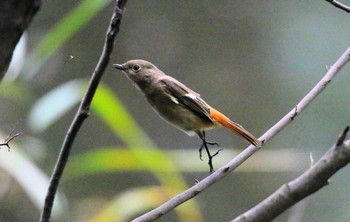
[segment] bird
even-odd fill
[[[222,150],[218,150],[215,154],[211,154],[207,145],[219,145],[214,142],[207,141],[205,131],[217,127],[224,127],[239,135],[253,145],[257,147],[261,147],[262,143],[252,134],[239,124],[231,120],[226,116],[212,107],[202,99],[200,95],[189,88],[179,81],[163,72],[150,62],[140,59],[130,60],[122,64],[113,64],[114,68],[121,70],[134,84],[140,90],[154,110],[167,122],[191,136],[197,134],[202,141],[202,144],[199,150],[201,160],[202,158],[202,149],[205,148],[208,156],[208,163],[211,174],[214,170],[212,159]]]

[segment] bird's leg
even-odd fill
[[[199,156],[202,161],[202,151],[204,147],[206,151],[208,156],[208,164],[210,168],[210,172],[211,174],[214,170],[212,162],[213,157],[214,157],[223,149],[219,149],[216,153],[215,152],[212,156],[207,145],[214,145],[219,146],[219,144],[214,142],[210,142],[206,140],[205,135],[205,131],[202,131],[198,133],[199,137],[201,138],[203,143],[202,144],[199,150]]]
[[[208,150],[209,152],[207,145],[214,145],[219,146],[219,144],[215,142],[206,141],[205,139],[202,139],[202,143],[203,142],[200,147],[199,152],[200,161],[201,159],[203,162],[202,156],[202,152],[203,148],[206,148],[208,154]],[[216,156],[222,149],[220,149],[213,155],[212,156],[212,157]]]

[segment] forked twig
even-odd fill
[[[9,134],[5,140],[4,139],[3,143],[0,143],[0,148],[1,146],[5,146],[9,149],[7,150],[10,151],[10,147],[9,143],[15,138],[19,136],[21,133],[18,133],[13,135]]]

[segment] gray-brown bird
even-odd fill
[[[215,143],[206,141],[205,130],[216,127],[224,127],[229,129],[242,137],[255,146],[261,146],[261,142],[255,137],[240,125],[232,121],[227,117],[206,103],[200,96],[200,95],[172,77],[167,75],[150,62],[143,60],[130,60],[123,64],[113,64],[114,67],[124,72],[128,78],[134,82],[136,87],[140,90],[154,109],[160,116],[171,124],[190,135],[197,134],[203,143],[200,149],[200,158],[202,148],[205,147],[209,160],[210,172],[213,172],[212,159],[218,152],[212,155],[210,153],[207,144],[212,145],[218,145]]]

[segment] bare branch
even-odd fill
[[[78,132],[84,121],[88,117],[89,109],[90,105],[99,83],[102,76],[107,66],[113,49],[114,43],[115,38],[119,30],[120,25],[125,4],[126,4],[127,0],[118,0],[115,7],[110,23],[106,36],[103,50],[98,63],[96,66],[91,78],[89,85],[84,97],[81,102],[76,114],[67,132],[61,148],[61,150],[51,178],[49,186],[45,200],[44,207],[40,220],[42,222],[49,222],[50,220],[52,208],[59,183],[68,159],[71,148],[74,141]]]
[[[345,139],[346,139],[346,136],[349,130],[349,126],[348,125],[340,135],[339,135],[336,145],[339,146],[343,144]]]
[[[232,160],[212,174],[207,177],[182,193],[172,198],[164,204],[153,210],[133,220],[133,222],[145,222],[154,220],[167,213],[179,205],[194,197],[213,184],[224,177],[230,172],[234,170],[252,155],[259,150],[259,147],[249,146]],[[259,139],[264,144],[270,140],[282,130],[291,122],[295,120],[299,115],[326,87],[341,69],[350,59],[350,47],[343,54],[329,69],[326,74],[306,96],[286,115],[263,135]]]
[[[350,7],[346,5],[335,0],[325,0],[328,2],[338,8],[348,13],[350,13]]]
[[[9,143],[15,138],[19,136],[21,133],[16,133],[18,134],[11,135],[11,134],[5,139],[3,143],[0,143],[0,148],[1,146],[5,146],[9,149],[7,150],[10,151],[10,147]]]
[[[248,211],[235,219],[231,222],[251,222],[258,221],[263,222],[272,220],[290,207],[304,198],[312,194],[328,184],[329,178],[339,170],[347,165],[350,161],[350,139],[345,145],[343,142],[339,143],[339,139],[336,144],[318,161],[307,171],[292,181],[282,186],[270,196]],[[345,137],[349,127],[347,127],[342,134]]]

